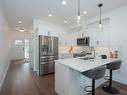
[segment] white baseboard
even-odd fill
[[[2,88],[2,86],[3,84],[7,74],[10,64],[11,63],[9,63],[6,69],[3,77],[0,83],[0,92]]]
[[[127,80],[125,80],[122,78],[114,77],[113,80],[120,83],[127,85]]]
[[[1,83],[0,85],[0,92],[1,90]]]

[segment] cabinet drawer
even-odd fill
[[[73,54],[67,53],[65,54],[61,54],[59,55],[59,59],[72,58],[73,58]]]

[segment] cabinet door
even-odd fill
[[[58,36],[56,32],[52,31],[48,31],[50,32],[50,36],[54,36],[57,37]]]
[[[49,32],[46,30],[44,30],[40,28],[38,30],[38,35],[40,35],[49,36]]]
[[[73,58],[73,54],[67,53],[68,54],[64,53],[66,54],[61,54],[59,55],[59,59],[64,59],[69,58]]]
[[[49,36],[53,36],[57,37],[57,33],[54,31],[45,30],[41,28],[38,29],[38,34],[40,35]]]

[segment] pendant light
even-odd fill
[[[80,10],[80,0],[78,0],[78,22],[77,20],[78,24],[79,26],[80,24],[81,17]]]
[[[100,13],[99,11],[99,28],[101,31],[102,27],[102,8],[103,4],[101,3],[98,4],[99,9]]]

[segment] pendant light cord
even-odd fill
[[[101,12],[101,6],[100,9],[100,25],[102,23],[101,20],[102,20],[101,15],[102,17]]]
[[[78,16],[80,16],[80,0],[78,0]]]
[[[100,13],[99,12],[100,15],[99,20],[99,24],[103,23],[102,22],[102,8],[103,4],[101,3],[98,4],[98,5]]]

